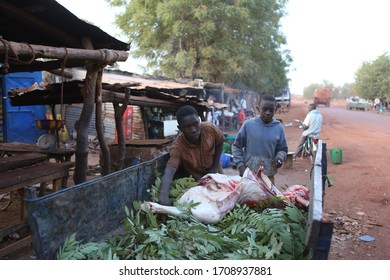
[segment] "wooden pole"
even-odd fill
[[[54,47],[15,42],[11,41],[7,41],[3,40],[7,44],[0,44],[0,55],[5,55],[7,51],[9,56],[14,58],[15,57],[25,60],[27,58],[43,58],[62,59],[67,57],[67,60],[82,60],[99,61],[103,60],[109,62],[106,64],[111,64],[117,61],[126,61],[129,55],[127,51],[122,51],[106,49],[93,50],[89,49],[80,49],[60,47]]]
[[[95,118],[96,120],[95,125],[97,133],[100,149],[102,153],[103,161],[103,166],[101,166],[101,175],[104,176],[109,174],[111,165],[110,160],[110,153],[106,142],[104,136],[103,120],[102,89],[102,76],[103,68],[99,68],[96,84],[95,103],[96,104],[95,109]]]
[[[80,117],[75,126],[77,133],[77,144],[75,154],[75,169],[73,177],[75,184],[79,184],[84,182],[87,180],[88,164],[89,143],[88,134],[88,130],[89,126],[92,116],[95,103],[95,94],[97,82],[98,74],[100,67],[95,64],[91,64],[86,67],[87,71],[85,80],[84,81],[84,87],[82,88],[83,102],[83,108]],[[86,38],[83,44],[87,49],[93,49],[92,41]]]
[[[85,183],[87,179],[88,165],[88,156],[89,150],[88,131],[89,125],[91,120],[95,103],[95,98],[96,84],[98,72],[98,68],[92,65],[87,67],[87,72],[86,76],[82,90],[83,96],[83,108],[79,119],[76,126],[77,136],[77,144],[75,154],[75,169],[73,177],[75,184]]]
[[[121,106],[118,102],[113,102],[116,128],[117,133],[118,145],[118,151],[117,149],[118,155],[117,160],[115,164],[116,171],[123,169],[124,162],[125,160],[126,150],[125,137],[123,125],[123,117],[126,110],[127,109],[130,98],[130,90],[126,91],[124,100]]]

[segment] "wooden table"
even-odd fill
[[[69,169],[74,166],[74,162],[49,162],[46,156],[39,154],[22,154],[22,155],[0,158],[0,194],[10,193],[18,191],[21,196],[21,220],[24,220],[24,187],[37,184],[41,184],[40,194],[43,195],[46,182],[53,182],[53,191],[58,191],[59,189],[67,187],[67,179],[69,176]],[[0,210],[6,210],[9,205],[8,205]],[[10,198],[10,204],[12,201]]]
[[[27,153],[23,154],[13,156],[1,157],[0,158],[0,172],[11,170],[22,167],[42,162],[47,160],[47,156],[43,154],[35,153]]]
[[[18,142],[12,142],[8,143],[0,143],[0,157],[9,156],[20,154],[31,153],[37,153],[46,155],[48,159],[54,158],[57,162],[66,162],[71,160],[71,158],[75,152],[75,149],[66,149],[46,150],[42,149],[35,144],[24,143]]]
[[[5,186],[12,186],[13,190],[8,190],[10,193],[9,203],[0,209],[3,210],[7,209],[12,203],[12,192],[17,191],[21,194],[24,186],[40,183],[40,195],[45,195],[45,190],[46,182],[53,181],[53,189],[56,190],[66,187],[67,181],[69,174],[68,168],[75,166],[73,163],[65,165],[65,169],[59,165],[45,166],[48,168],[52,168],[52,172],[50,176],[47,176],[47,170],[39,170],[38,166],[32,168],[31,165],[45,161],[49,163],[50,159],[55,159],[56,163],[70,163],[71,158],[75,151],[74,149],[67,149],[45,150],[33,144],[18,142],[11,142],[9,143],[0,143],[0,187],[3,184],[0,194],[7,192]],[[31,177],[32,181],[20,180],[26,176]],[[15,178],[15,175],[20,175],[20,177],[14,181],[10,180]],[[23,197],[21,197],[22,201],[23,203]]]
[[[3,237],[28,226],[25,217],[24,194],[24,188],[33,185],[40,184],[40,195],[44,194],[47,181],[53,183],[53,191],[57,191],[62,188],[66,188],[69,175],[69,169],[74,167],[74,162],[69,161],[70,159],[69,153],[57,154],[55,156],[57,162],[50,162],[49,159],[54,154],[37,153],[25,152],[21,153],[15,152],[9,153],[9,151],[5,152],[3,147],[4,152],[2,156],[8,155],[0,158],[0,196],[8,193],[10,196],[8,203],[0,210],[5,211],[12,203],[13,192],[18,192],[20,197],[20,221],[0,230],[0,241]],[[22,247],[31,242],[31,236],[30,236],[11,244],[0,250],[0,256]]]

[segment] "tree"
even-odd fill
[[[390,58],[388,52],[380,56],[372,62],[363,62],[362,64],[355,74],[355,82],[353,87],[356,91],[357,95],[366,99],[385,98],[389,96],[390,88]]]
[[[353,84],[345,83],[344,84],[340,89],[340,93],[339,98],[341,99],[345,99],[351,96],[356,96],[355,92],[352,85]]]
[[[349,96],[351,92],[350,88],[348,88],[347,84],[344,85],[345,89],[340,87],[341,86],[336,86],[331,82],[327,80],[323,80],[322,83],[313,83],[308,86],[304,88],[303,95],[304,99],[314,99],[314,94],[316,89],[319,88],[325,88],[325,87],[329,89],[331,93],[331,98],[333,99],[337,99],[344,98],[344,95]],[[343,92],[348,90],[348,94]],[[348,86],[351,87],[351,85]]]
[[[282,46],[286,44],[286,39],[279,29],[280,25],[280,19],[284,16],[287,0],[186,0],[105,0],[114,6],[122,6],[126,9],[116,17],[116,24],[129,38],[132,43],[132,55],[138,58],[144,58],[148,61],[148,65],[163,75],[169,77],[202,78],[210,82],[231,84],[243,83],[251,89],[261,92],[287,87],[288,82],[286,74],[291,61],[288,50],[282,50]]]
[[[316,83],[312,84],[310,84],[310,85],[304,88],[303,92],[303,96],[306,100],[307,99],[313,100],[314,98],[314,93],[317,88],[321,87],[321,85]]]

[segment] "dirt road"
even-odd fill
[[[351,111],[347,111],[343,103],[333,104],[328,108],[319,106],[319,110],[323,115],[324,120],[321,137],[327,147],[328,169],[328,175],[333,185],[325,190],[324,219],[334,222],[334,231],[329,259],[337,260],[341,259],[356,260],[370,259],[381,260],[390,259],[390,242],[388,238],[390,231],[389,203],[390,187],[390,174],[388,167],[390,160],[390,147],[389,143],[390,133],[390,113]],[[294,101],[289,113],[277,116],[282,118],[285,125],[291,123],[295,126],[285,126],[290,151],[294,151],[299,140],[301,132],[294,123],[295,118],[303,120],[307,112],[307,105],[302,101]],[[293,169],[280,169],[277,180],[277,184],[305,183],[308,178],[307,171],[310,167],[308,159],[299,159],[294,164]],[[342,148],[342,164],[332,164],[330,153],[331,148]],[[367,235],[376,239],[373,241],[363,241],[358,238]]]

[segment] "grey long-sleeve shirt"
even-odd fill
[[[284,128],[280,122],[274,118],[270,123],[265,124],[259,116],[256,116],[255,118],[245,121],[238,133],[232,148],[233,160],[238,169],[243,165],[248,166],[252,171],[257,172],[260,166],[264,166],[266,175],[271,177],[277,173],[277,169],[272,165],[272,161],[278,154],[285,160],[287,156],[288,148]]]

